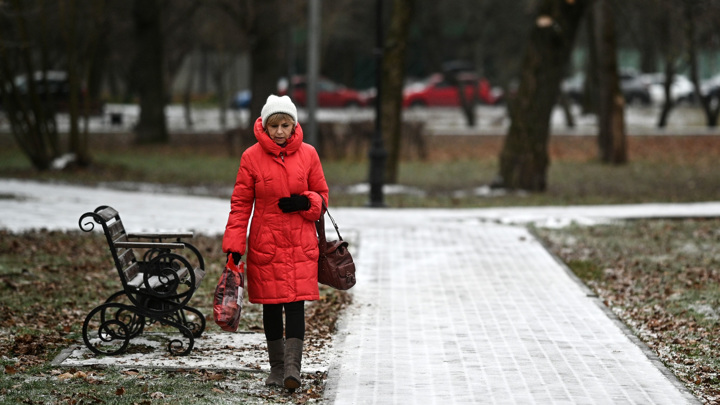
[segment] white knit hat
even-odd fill
[[[288,96],[284,96],[280,97],[275,95],[270,95],[267,100],[261,111],[262,123],[263,127],[266,127],[267,118],[276,113],[284,113],[290,115],[293,119],[296,126],[298,121],[297,116],[297,109],[296,107]]]

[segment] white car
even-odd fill
[[[685,75],[675,74],[670,89],[670,94],[671,98],[674,103],[687,102],[692,102],[694,99],[694,85]],[[665,100],[665,93],[664,89],[665,81],[665,73],[642,74],[642,78],[648,83],[651,99],[654,104],[662,104]]]
[[[720,74],[716,74],[710,78],[702,81],[701,86],[701,94],[705,97],[710,97],[714,99],[720,99]]]

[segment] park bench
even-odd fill
[[[86,346],[96,354],[113,355],[125,352],[130,341],[142,333],[146,325],[157,324],[178,330],[187,343],[178,338],[172,338],[168,344],[168,351],[174,355],[188,355],[194,346],[194,339],[201,335],[206,325],[205,317],[200,311],[187,305],[200,284],[205,273],[203,259],[197,248],[181,239],[192,237],[192,233],[127,233],[117,210],[107,206],[99,206],[94,211],[83,214],[79,220],[80,229],[88,233],[95,228],[95,224],[101,224],[118,275],[122,284],[122,289],[112,294],[106,301],[90,311],[83,324],[83,339]],[[178,253],[177,250],[190,251],[189,258]]]

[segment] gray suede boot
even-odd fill
[[[267,345],[270,365],[271,367],[270,374],[265,382],[265,386],[273,386],[282,387],[284,384],[285,366],[284,368],[285,354],[285,343],[283,339],[280,339],[272,341],[267,341]]]
[[[285,344],[285,364],[284,387],[292,391],[300,387],[301,383],[301,365],[303,345],[303,340],[295,338],[289,338]]]

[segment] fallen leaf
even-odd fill
[[[121,396],[125,394],[125,390],[124,387],[118,387],[115,393],[116,396]]]

